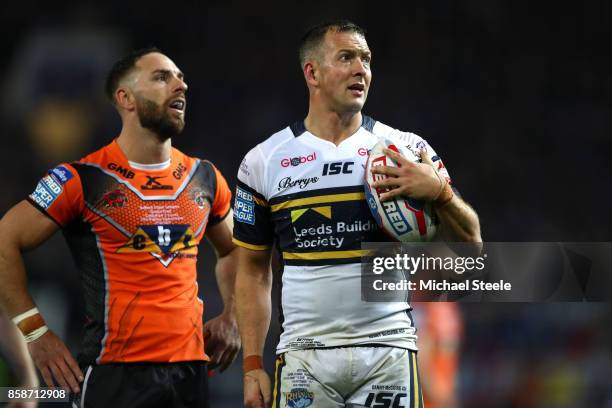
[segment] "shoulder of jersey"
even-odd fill
[[[424,139],[414,133],[402,131],[389,126],[381,122],[376,121],[371,132],[375,136],[380,139],[387,138],[395,141],[399,143],[415,146],[420,142],[422,142]]]
[[[287,144],[297,140],[306,130],[301,122],[296,123],[281,130],[275,133],[264,141],[255,146],[246,156],[250,158],[258,151],[264,161],[268,159],[274,152],[283,147],[290,147]],[[389,138],[396,140],[400,143],[415,145],[424,140],[419,136],[410,132],[404,132],[389,126],[383,123],[366,116],[362,126],[370,133],[378,139]]]
[[[88,154],[77,161],[74,163],[95,163],[101,161],[104,153],[107,148],[108,144]]]
[[[179,157],[186,162],[184,163],[189,167],[198,163],[202,164],[207,163],[211,164],[214,167],[213,163],[210,160],[197,157],[192,157],[173,147],[172,149],[178,158]]]
[[[270,136],[264,141],[258,144],[252,151],[258,149],[265,159],[284,144],[296,139],[295,138],[300,135],[294,135],[290,127],[286,127]]]
[[[252,174],[245,168],[249,167],[254,169],[258,169],[258,172],[262,172],[266,166],[270,157],[280,148],[297,139],[289,127],[287,127],[275,133],[271,136],[251,149],[245,156],[240,167],[239,177],[241,172],[248,176]]]

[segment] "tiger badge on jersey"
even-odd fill
[[[122,208],[126,204],[128,200],[127,196],[121,189],[117,188],[117,189],[112,190],[105,193],[102,198],[102,207],[107,209],[110,208]]]

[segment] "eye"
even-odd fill
[[[161,73],[157,75],[155,79],[159,81],[167,81],[168,78],[168,74],[166,73]]]
[[[341,54],[340,59],[341,61],[346,62],[350,61],[351,60],[351,56],[348,54]]]

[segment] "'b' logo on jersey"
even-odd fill
[[[197,243],[195,239],[194,234],[189,225],[183,224],[167,225],[140,225],[127,243],[120,248],[117,252],[122,253],[147,252],[164,256],[180,251],[191,253],[195,253]]]

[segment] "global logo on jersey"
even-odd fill
[[[316,152],[314,152],[306,156],[299,156],[291,158],[286,158],[282,159],[280,163],[282,167],[297,166],[301,164],[317,160]]]
[[[197,252],[197,240],[190,226],[186,224],[165,224],[163,225],[142,225],[138,226],[136,231],[130,238],[127,243],[118,249],[116,253],[130,253],[147,252],[155,256],[166,268],[179,252],[186,254],[191,254],[195,256]]]
[[[286,406],[292,408],[303,408],[310,407],[314,400],[314,393],[303,388],[295,388],[290,391],[285,393]]]

